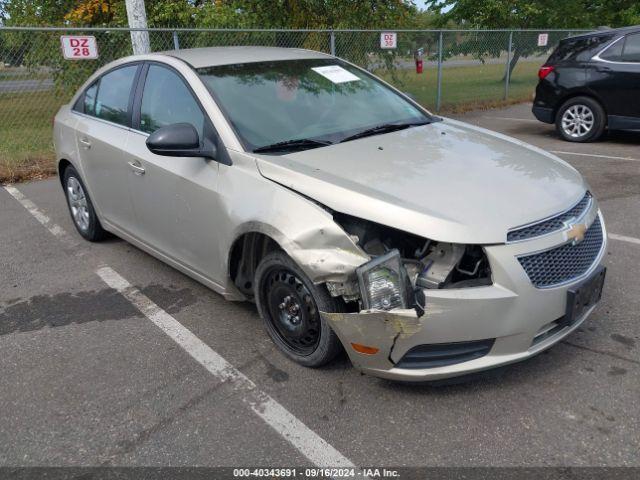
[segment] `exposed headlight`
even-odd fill
[[[403,267],[399,251],[395,249],[384,255],[377,257],[356,269],[360,288],[362,301],[364,309],[390,310],[397,308],[407,308],[407,286],[405,280],[406,274]]]

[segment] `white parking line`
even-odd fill
[[[13,197],[39,222],[55,236],[65,241],[70,246],[77,244],[77,241],[61,227],[55,223],[35,205],[32,201],[27,198],[17,189],[11,185],[5,185],[4,189]]]
[[[620,235],[616,234],[611,234],[611,233],[607,236],[611,239],[630,243],[640,245],[640,239],[638,238]]]
[[[158,306],[121,276],[108,266],[102,266],[95,272],[106,284],[120,293],[126,298],[142,313],[188,353],[196,361],[222,382],[229,382],[241,394],[243,402],[257,415],[315,465],[319,467],[331,467],[356,468],[353,463],[270,396],[258,388],[256,384],[238,370],[165,311]],[[66,243],[77,243],[64,229],[55,223],[21,192],[10,184],[3,187],[14,198],[53,235]]]
[[[550,152],[555,154],[572,155],[589,157],[600,158],[619,160],[632,161],[640,161],[640,159],[629,157],[610,156],[606,155],[596,154],[591,154],[575,152],[561,151],[555,151],[551,150]]]
[[[241,393],[242,400],[251,410],[288,441],[301,453],[318,467],[354,467],[353,463],[344,456],[267,394],[261,391],[253,382],[197,337],[169,314],[158,306],[111,268],[104,266],[96,272],[106,284],[123,295],[141,312],[199,363],[220,381],[231,383],[236,390]]]
[[[482,118],[491,119],[501,120],[508,121],[515,121],[528,122],[541,123],[537,120],[533,119],[515,118],[510,117],[490,116],[486,116],[486,115]]]

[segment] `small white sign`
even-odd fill
[[[337,84],[354,81],[359,81],[360,78],[338,65],[330,65],[328,66],[316,67],[312,67],[312,70],[326,78],[332,82]]]
[[[537,44],[539,46],[547,46],[548,42],[548,33],[542,33],[538,35],[538,39]]]
[[[380,48],[385,49],[393,49],[397,48],[397,33],[393,32],[382,32],[380,35]]]
[[[98,58],[97,42],[94,36],[68,36],[64,35],[60,37],[63,55],[64,59],[94,59]]]

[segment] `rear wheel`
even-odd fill
[[[330,296],[324,286],[314,285],[296,264],[284,252],[276,251],[265,256],[258,266],[254,284],[256,303],[268,333],[276,345],[285,355],[304,366],[313,367],[321,366],[331,361],[342,349],[341,344],[337,336],[321,316],[319,311],[330,312],[343,311],[344,306],[339,300]]]
[[[99,221],[92,203],[87,191],[76,169],[72,166],[68,166],[64,171],[63,178],[63,184],[68,206],[74,225],[81,236],[87,240],[95,242],[104,239],[106,234]]]
[[[606,124],[606,115],[601,105],[596,101],[588,97],[575,97],[564,103],[559,110],[556,117],[556,128],[561,137],[567,141],[576,142],[587,142],[596,140],[603,134]]]

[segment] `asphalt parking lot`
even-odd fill
[[[386,466],[640,466],[640,346],[640,284],[637,280],[640,257],[640,133],[615,133],[594,144],[572,144],[559,140],[551,126],[534,121],[528,104],[496,110],[473,112],[457,117],[553,151],[584,174],[600,202],[610,236],[607,259],[608,275],[602,302],[582,327],[554,348],[526,362],[449,385],[405,385],[360,375],[344,357],[327,368],[312,370],[294,364],[279,353],[266,335],[253,305],[231,302],[116,237],[98,245],[85,242],[74,231],[57,177],[0,190],[0,465],[293,466],[329,463]],[[199,351],[196,359],[186,351]]]

